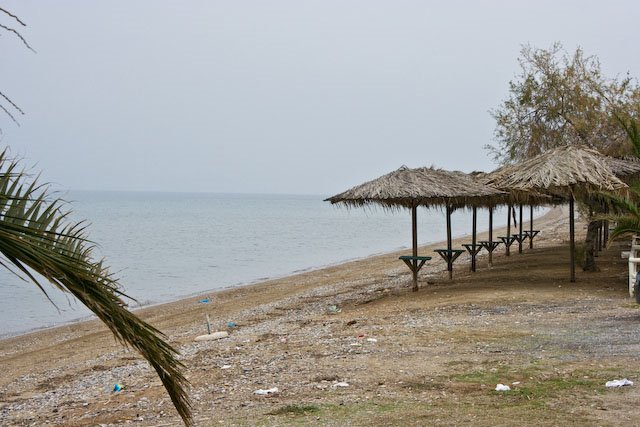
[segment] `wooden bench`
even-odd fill
[[[418,291],[417,276],[419,271],[424,265],[428,261],[433,258],[429,256],[400,256],[399,259],[403,261],[409,268],[413,274],[413,291]]]

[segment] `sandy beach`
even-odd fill
[[[605,382],[616,379],[640,380],[640,370],[636,363],[640,339],[638,306],[628,298],[626,261],[619,256],[625,242],[615,244],[599,254],[600,273],[584,273],[578,268],[577,283],[569,283],[567,209],[555,208],[535,224],[541,231],[533,246],[518,254],[516,243],[509,258],[501,247],[494,255],[494,266],[488,269],[486,253],[479,258],[477,273],[470,273],[467,256],[455,263],[453,281],[448,280],[443,262],[431,251],[442,243],[420,248],[420,254],[435,256],[420,275],[420,292],[411,292],[411,274],[398,258],[399,253],[391,253],[248,286],[211,293],[141,310],[139,314],[167,334],[169,340],[180,352],[187,369],[196,425],[514,425],[640,425],[639,385],[607,390]],[[34,425],[105,426],[118,425],[169,426],[181,423],[153,370],[137,353],[122,348],[98,321],[88,321],[40,331],[0,341],[0,425]],[[206,333],[205,317],[208,313],[214,331],[228,331],[230,337],[215,341],[193,342],[196,336]],[[512,391],[493,391],[498,383],[509,385]],[[577,226],[579,240],[584,238],[584,222]],[[276,392],[261,395],[254,392],[278,388]],[[125,386],[121,392],[112,392],[115,383]],[[470,241],[466,236],[455,241],[456,246]]]

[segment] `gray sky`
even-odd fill
[[[571,52],[578,46],[600,58],[605,73],[640,75],[637,26],[640,3],[632,1],[331,1],[40,1],[1,1],[1,6],[19,15],[29,26],[21,31],[38,53],[34,54],[8,33],[0,33],[0,88],[26,111],[19,128],[1,115],[2,143],[44,171],[43,178],[67,189],[137,190],[332,194],[402,166],[435,166],[466,171],[495,168],[483,145],[491,142],[495,123],[488,112],[507,96],[508,81],[518,72],[517,56],[523,43],[546,48],[558,40]],[[15,26],[12,21],[0,16],[1,24]]]

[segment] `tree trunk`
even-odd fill
[[[597,244],[598,233],[601,226],[601,221],[590,221],[588,225],[587,233],[585,241],[585,249],[583,267],[583,271],[599,271],[595,261],[596,254],[598,249]]]

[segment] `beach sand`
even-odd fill
[[[578,267],[576,283],[569,283],[567,209],[555,208],[535,225],[542,231],[531,248],[518,255],[516,243],[509,258],[501,247],[494,255],[494,268],[488,268],[486,255],[479,258],[477,273],[470,273],[466,256],[455,263],[453,281],[448,280],[443,262],[431,251],[442,243],[421,248],[419,254],[435,256],[420,275],[420,292],[411,292],[411,275],[395,252],[244,287],[225,290],[140,310],[140,315],[166,333],[170,342],[183,354],[197,425],[529,425],[640,425],[639,385],[615,389],[605,389],[605,381],[624,378],[639,381],[640,310],[628,297],[626,261],[619,256],[625,242],[614,245],[599,255],[600,273],[583,273]],[[98,321],[87,321],[36,332],[0,341],[0,425],[139,425],[162,426],[180,425],[180,420],[155,373],[137,353],[122,348]],[[229,339],[194,343],[195,336],[206,333],[205,314],[210,315],[213,331],[229,331]],[[494,392],[497,383],[510,385],[511,392]],[[279,392],[264,396],[253,392],[276,387]],[[125,390],[112,394],[115,383],[123,384]],[[584,223],[578,223],[578,238],[584,237]],[[457,239],[456,245],[469,242],[469,237]],[[210,303],[198,302],[209,295]],[[227,322],[238,324],[228,329]]]

